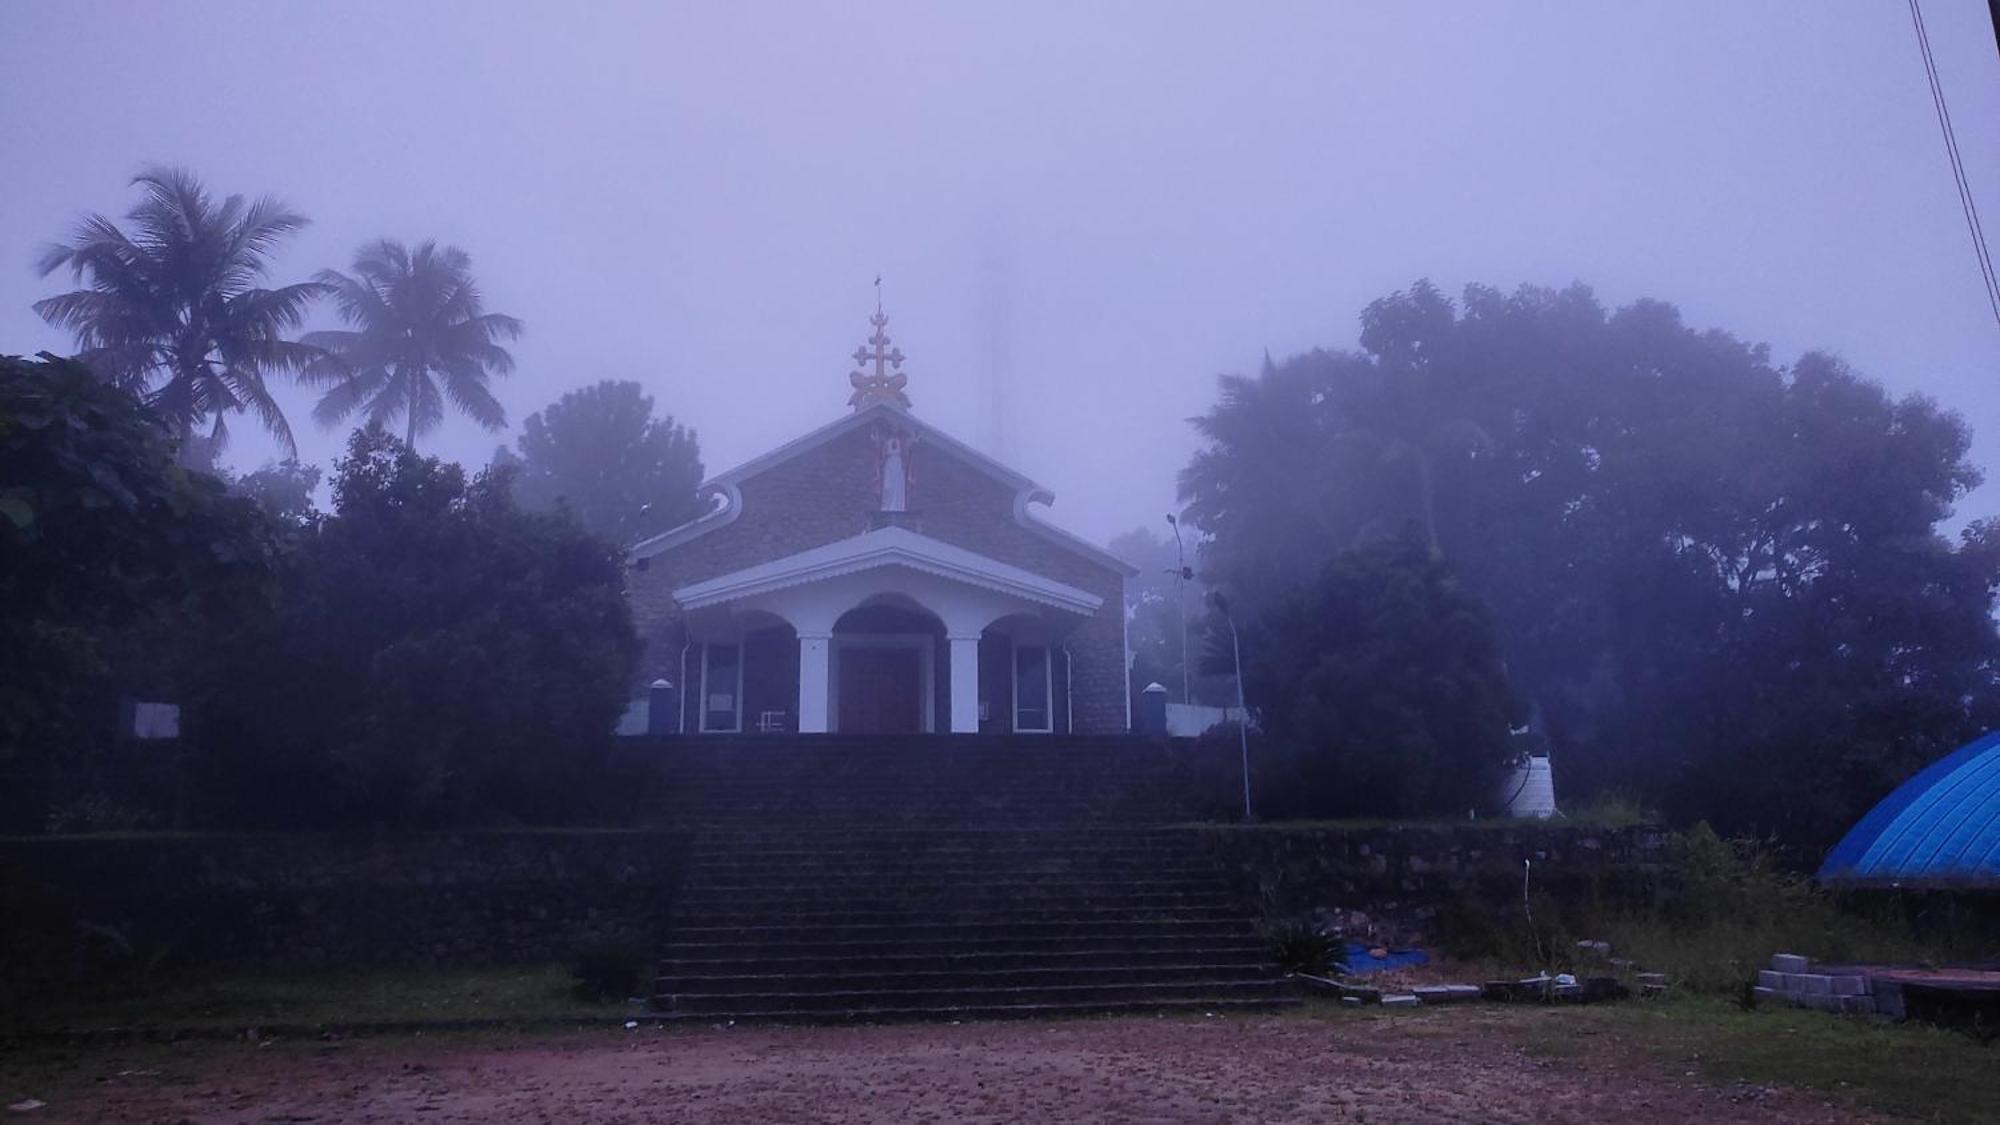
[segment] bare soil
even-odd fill
[[[1323,1121],[1654,1122],[1850,1121],[1862,1118],[1811,1093],[1756,1086],[1716,1086],[1640,1052],[1589,1049],[1550,1059],[1523,1049],[1538,1031],[1512,1010],[1459,1009],[1405,1016],[1324,1015],[1221,1019],[1120,1019],[870,1027],[673,1029],[534,1037],[446,1036],[323,1043],[97,1048],[0,1060],[0,1093],[9,1103],[32,1095],[48,1104],[26,1113],[0,1112],[0,1122],[451,1122],[702,1121],[759,1122]]]

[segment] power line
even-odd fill
[[[1919,0],[1907,0],[1950,164],[1986,292],[1996,323],[2000,326],[2000,281],[1996,276],[1973,195],[1966,176],[1943,88],[1939,79]]]

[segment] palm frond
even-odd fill
[[[487,372],[480,363],[470,360],[459,360],[447,366],[443,387],[445,393],[457,408],[489,431],[499,430],[507,426],[505,410],[486,385]]]
[[[313,412],[315,423],[328,428],[338,425],[369,404],[386,380],[386,371],[376,368],[345,371],[345,377],[333,383],[317,402]]]

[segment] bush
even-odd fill
[[[306,526],[281,570],[277,610],[236,630],[188,711],[188,740],[205,752],[212,818],[227,827],[443,826],[476,823],[561,823],[589,815],[607,787],[613,727],[624,706],[639,648],[622,590],[623,564],[615,548],[589,535],[562,514],[526,513],[515,506],[503,473],[468,482],[459,467],[416,455],[378,430],[357,432],[335,474],[336,515]]]
[[[1451,956],[1560,971],[1602,971],[1578,957],[1576,942],[1585,939],[1608,939],[1616,955],[1666,975],[1680,988],[1738,998],[1774,952],[1791,952],[1830,962],[1911,962],[1979,959],[1994,956],[1993,938],[1976,911],[1943,920],[1918,918],[1904,902],[1835,895],[1815,886],[1807,877],[1787,869],[1768,845],[1755,841],[1723,839],[1703,823],[1677,839],[1668,890],[1654,906],[1618,906],[1578,899],[1563,902],[1532,892],[1533,929],[1519,907],[1495,914],[1463,910],[1440,917],[1438,929]]]
[[[1337,942],[1310,923],[1298,920],[1267,924],[1264,935],[1274,961],[1284,970],[1323,976],[1331,973]]]

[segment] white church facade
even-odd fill
[[[683,686],[668,730],[691,734],[766,732],[889,734],[1118,733],[1130,728],[1122,591],[1131,568],[1106,551],[1038,518],[1034,510],[1053,501],[1052,492],[914,416],[906,393],[907,379],[878,309],[867,345],[857,351],[848,414],[704,483],[705,516],[631,547],[630,597],[647,649],[645,674]]]

